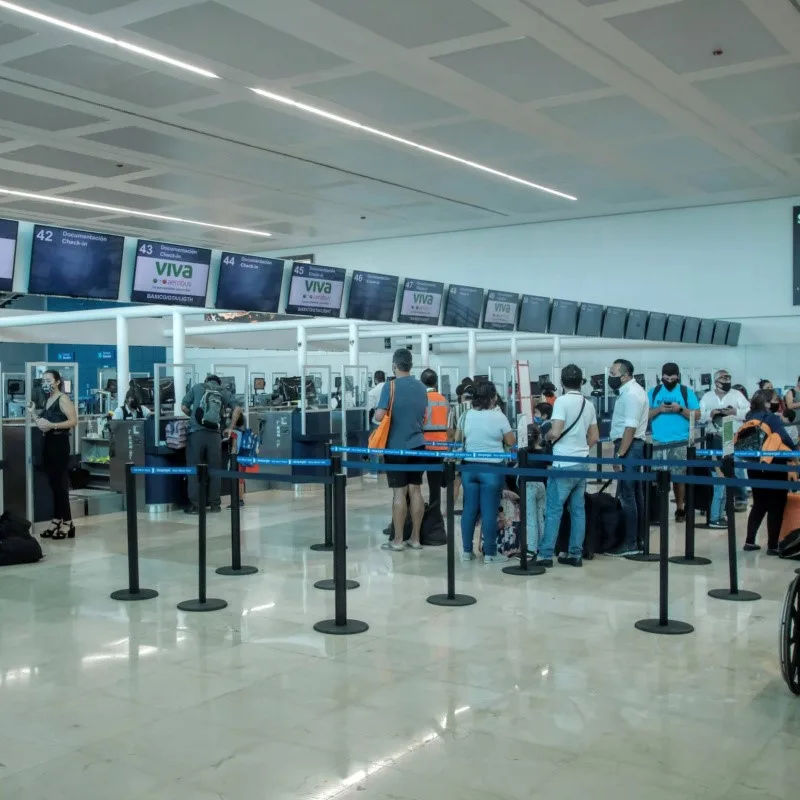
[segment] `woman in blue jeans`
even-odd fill
[[[475,525],[480,512],[483,543],[484,563],[506,560],[497,554],[497,519],[505,478],[499,471],[489,466],[503,464],[505,457],[473,459],[464,463],[474,465],[487,465],[487,469],[469,469],[461,473],[464,497],[462,517],[462,537],[463,549],[462,560],[474,560],[473,544]],[[475,385],[471,409],[464,414],[463,425],[456,438],[465,443],[466,452],[503,454],[506,447],[512,447],[517,441],[506,416],[496,406],[497,392],[493,383],[486,381]]]

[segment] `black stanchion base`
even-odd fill
[[[677,556],[669,558],[669,561],[674,564],[692,566],[699,566],[708,565],[712,563],[710,559],[703,557],[694,557]]]
[[[335,584],[333,579],[325,579],[319,581],[314,584],[314,587],[320,589],[328,591],[333,591],[335,588]],[[360,587],[360,583],[354,580],[346,580],[345,584],[347,590],[352,590]]]
[[[800,574],[800,568],[797,568],[795,571],[796,574]]]
[[[740,590],[736,592],[731,592],[730,589],[716,589],[708,592],[708,596],[721,600],[745,602],[750,601],[755,601],[761,599],[761,595],[752,591]]]
[[[358,634],[366,632],[369,628],[367,623],[358,620],[348,619],[344,625],[338,625],[335,619],[331,619],[318,622],[313,626],[316,631],[321,633],[333,635],[349,635]]]
[[[659,619],[645,619],[635,622],[635,628],[641,631],[650,633],[668,635],[680,635],[690,633],[694,631],[694,627],[687,623],[681,621],[671,620],[667,620],[667,624],[662,624]]]
[[[258,573],[258,568],[253,566],[242,566],[238,568],[231,566],[216,568],[216,574],[227,576],[244,576]]]
[[[147,600],[152,599],[158,596],[158,592],[150,589],[141,589],[137,592],[133,592],[128,589],[115,591],[110,595],[111,599],[129,602]]]
[[[473,605],[477,602],[476,598],[469,595],[456,594],[451,597],[446,594],[438,594],[427,597],[427,602],[434,605],[450,607],[465,606]]]
[[[530,564],[525,568],[519,565],[504,567],[501,571],[506,574],[518,576],[538,576],[546,573],[546,568],[541,566],[537,566]]]
[[[207,598],[205,603],[198,599],[189,600],[181,602],[176,606],[180,610],[190,612],[209,612],[223,609],[227,607],[228,603],[221,599],[211,598]]]
[[[310,550],[320,552],[320,551],[327,552],[331,552],[333,549],[333,544],[317,543],[319,544],[314,544],[310,546]]]
[[[638,554],[625,556],[623,557],[627,560],[638,562],[656,562],[660,561],[660,555],[657,553],[651,553],[647,554],[643,553]]]

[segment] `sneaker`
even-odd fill
[[[686,513],[685,509],[677,509],[674,516],[675,523],[684,523],[686,520]]]
[[[748,511],[748,506],[746,502],[740,502],[736,501],[734,505],[734,509],[736,513],[742,513]]]
[[[727,518],[721,518],[716,520],[711,520],[707,523],[709,528],[718,529],[727,529],[728,525],[728,521]]]
[[[422,550],[423,546],[419,543],[414,543],[410,541],[406,541],[405,546],[410,549],[417,550]]]
[[[405,551],[405,544],[396,544],[392,541],[384,543],[380,545],[381,549],[386,550],[394,551],[398,552]]]
[[[475,560],[476,557],[474,552],[465,552],[461,551],[461,562],[467,562]]]
[[[499,554],[494,555],[484,555],[484,563],[493,563],[497,562],[506,561],[507,559],[503,556]]]
[[[611,557],[623,557],[633,555],[637,555],[643,552],[641,549],[635,546],[631,547],[625,546],[620,546],[622,547],[615,548],[605,552],[604,555]]]
[[[748,552],[753,551],[757,551],[761,550],[761,546],[753,543],[746,542],[743,547],[743,550]]]
[[[198,515],[199,513],[199,509],[195,506],[191,506],[184,508],[184,514],[194,515]]]
[[[558,556],[558,563],[564,565],[568,565],[574,567],[581,567],[583,566],[581,557],[576,557]]]
[[[212,505],[209,510],[209,513],[221,513],[222,510],[221,505]]]
[[[775,548],[768,548],[766,552],[767,557],[768,556],[779,556],[779,550]]]
[[[534,566],[549,568],[553,567],[553,559],[544,559],[536,558],[538,559],[534,562]]]

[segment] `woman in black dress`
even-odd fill
[[[42,389],[46,396],[45,405],[35,422],[42,434],[43,441],[42,454],[43,469],[47,477],[53,496],[53,517],[52,526],[41,533],[41,537],[57,539],[74,538],[75,530],[71,515],[69,492],[70,487],[69,474],[71,447],[70,431],[77,426],[77,414],[74,405],[68,396],[62,392],[63,384],[59,371],[49,370],[42,376]]]

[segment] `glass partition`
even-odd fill
[[[342,414],[342,447],[352,443],[348,439],[348,431],[352,433],[368,431],[368,420],[367,397],[369,385],[369,369],[365,366],[343,366],[341,378],[336,379],[341,383],[339,389]]]
[[[25,367],[25,405],[27,412],[27,422],[25,429],[26,513],[29,520],[35,521],[34,501],[33,429],[36,425],[36,421],[45,410],[48,404],[48,395],[42,388],[44,373],[54,370],[60,374],[62,382],[62,392],[70,398],[77,411],[78,407],[77,393],[79,377],[78,363],[68,362],[51,364],[46,362],[28,362]],[[80,439],[79,430],[76,426],[70,433],[70,453],[75,454],[80,453]]]
[[[330,406],[331,392],[331,368],[327,366],[307,366],[302,369],[300,408],[301,408],[301,431],[304,436],[307,432],[306,413],[312,411],[328,410]]]
[[[119,388],[117,384],[117,371],[115,367],[106,367],[97,369],[97,387],[95,391],[97,399],[97,413],[102,414],[112,413],[117,407],[123,403],[126,389],[124,387],[123,395],[119,396]]]
[[[236,402],[242,409],[246,426],[249,427],[250,413],[250,393],[249,389],[251,382],[247,366],[240,364],[213,364],[212,373],[220,377],[223,386],[233,395]]]
[[[181,401],[191,387],[200,380],[196,366],[189,364],[154,364],[154,370],[155,374],[153,379],[142,379],[142,403],[147,406],[152,403],[155,420],[155,440],[160,443],[162,439],[162,421],[176,417],[185,417],[181,409]]]
[[[509,394],[509,369],[505,367],[494,367],[490,366],[488,369],[489,380],[494,383],[498,394],[502,400],[506,407],[506,413],[510,421],[514,423],[514,405]]]

